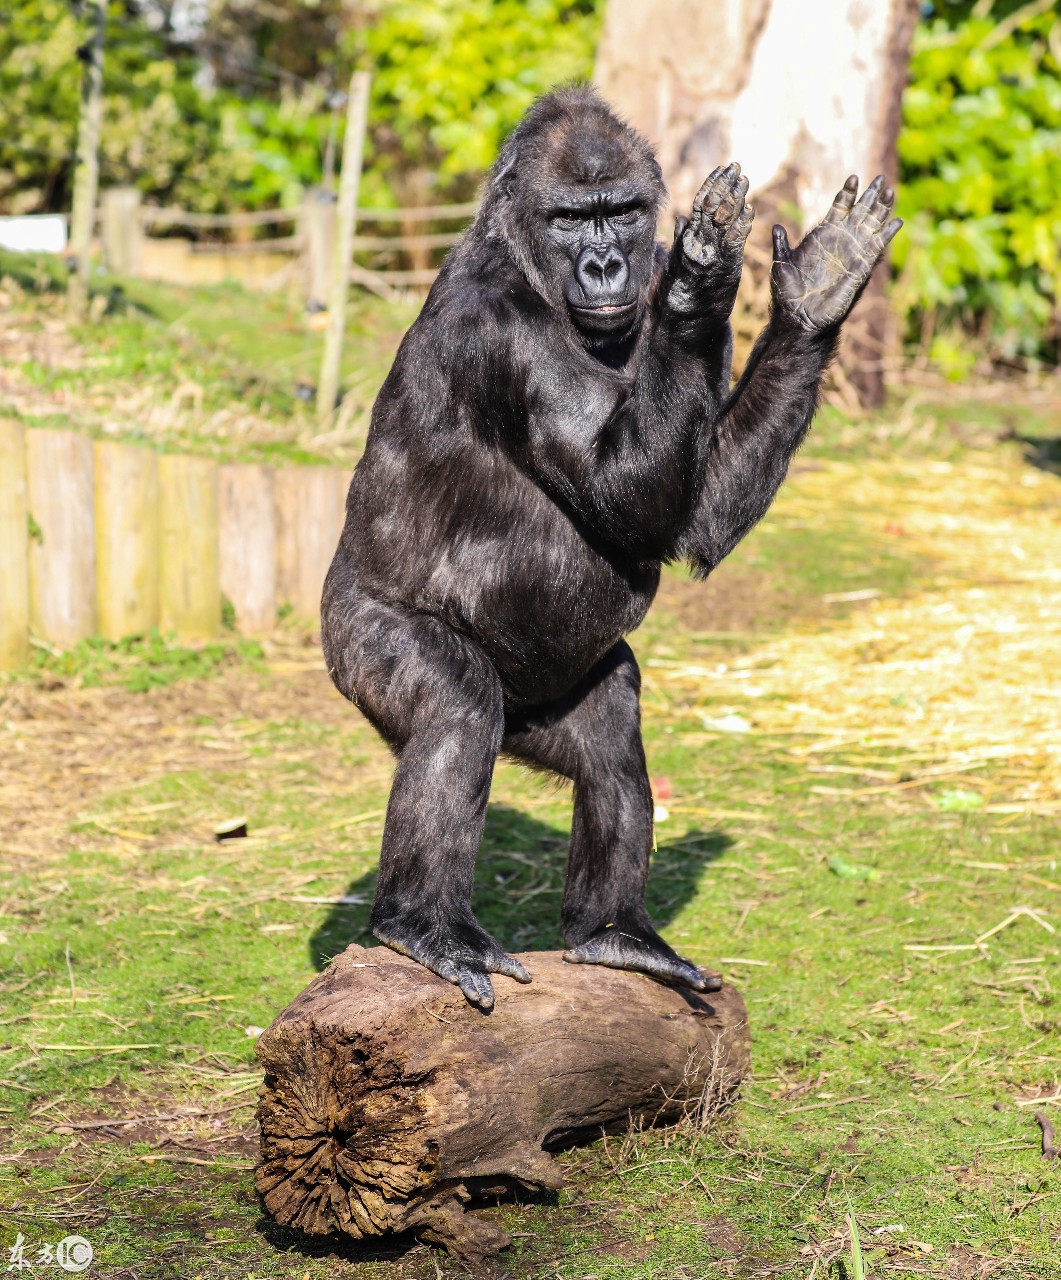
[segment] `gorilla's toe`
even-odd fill
[[[521,983],[531,983],[531,976],[519,961],[505,952],[495,940],[472,919],[460,919],[450,922],[426,921],[401,917],[394,913],[380,911],[373,923],[373,931],[378,940],[392,949],[416,961],[450,983],[457,985],[470,1003],[485,1011],[492,1010],[495,998],[490,973],[497,973]]]
[[[456,970],[456,980],[467,1000],[472,1004],[485,1011],[492,1010],[494,1003],[494,992],[490,978],[486,973],[477,971],[464,966],[458,966]]]
[[[722,979],[717,975],[704,973],[689,961],[678,955],[658,937],[635,934],[615,926],[607,926],[576,946],[564,952],[564,960],[571,963],[597,964],[602,966],[641,972],[663,981],[678,983],[699,992],[718,991],[722,985]]]

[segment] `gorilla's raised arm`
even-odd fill
[[[858,179],[852,175],[838,194],[825,220],[791,250],[784,229],[775,225],[771,320],[751,353],[745,372],[723,410],[708,449],[704,489],[691,525],[682,540],[682,551],[701,575],[708,574],[764,515],[785,476],[792,456],[802,441],[818,405],[821,378],[836,348],[841,324],[856,303],[886,247],[903,223],[890,217],[895,195],[879,175],[856,204]]]

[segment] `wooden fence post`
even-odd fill
[[[99,633],[110,640],[148,632],[159,623],[159,565],[160,545],[158,456],[152,449],[102,442],[95,444],[95,507]]]
[[[141,243],[143,236],[140,216],[141,206],[141,193],[134,187],[114,187],[103,192],[101,203],[102,222],[101,231],[104,260],[109,270],[115,274],[134,277],[139,276]]]
[[[30,579],[31,628],[46,640],[64,649],[97,632],[94,473],[93,443],[89,437],[70,431],[30,430],[25,434],[29,513],[32,518],[29,559]]]
[[[69,301],[75,318],[83,312],[88,300],[91,242],[96,213],[99,166],[99,144],[102,116],[103,63],[107,0],[88,0],[84,8],[92,31],[82,50],[83,63],[81,97],[73,188],[73,203],[70,228],[70,253],[76,264],[69,281]]]
[[[234,607],[238,629],[245,634],[260,634],[275,629],[277,614],[277,539],[273,471],[265,465],[230,465],[219,468],[219,546],[221,590]]]
[[[209,639],[218,636],[221,626],[221,599],[219,570],[218,467],[211,460],[183,455],[161,456],[158,460],[161,526],[160,616],[163,629],[174,631],[180,639]]]
[[[330,272],[335,259],[336,203],[332,193],[316,188],[306,193],[301,206],[299,220],[305,267],[305,296],[308,309],[320,311],[326,308],[330,290]]]
[[[350,480],[345,472],[325,467],[292,467],[278,470],[275,477],[277,532],[278,595],[280,600],[291,604],[298,617],[319,618],[321,594],[324,579],[336,549],[344,521],[346,488]]]
[[[28,657],[29,618],[28,517],[24,430],[21,424],[0,420],[0,670],[11,670],[24,664]]]
[[[334,413],[339,387],[346,304],[350,280],[357,209],[371,77],[367,71],[355,71],[351,77],[337,212],[336,251],[331,267],[330,291],[328,297],[329,326],[326,332],[317,396],[317,411],[319,419],[326,420]]]

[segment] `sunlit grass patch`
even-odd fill
[[[715,1276],[829,1280],[896,1275],[1023,1280],[1059,1274],[1061,1169],[1043,1157],[1037,1110],[1056,1118],[1061,1098],[1061,1025],[1056,990],[1061,954],[1055,742],[1061,738],[1048,668],[1057,632],[1051,557],[1060,481],[1002,452],[938,467],[824,462],[794,475],[774,512],[727,567],[732,601],[751,580],[790,610],[764,609],[754,628],[682,626],[666,598],[632,642],[644,669],[643,716],[650,773],[662,804],[648,889],[649,908],[674,946],[734,980],[748,999],[755,1067],[740,1104],[707,1130],[631,1131],[563,1155],[568,1184],[557,1202],[495,1208],[517,1239],[498,1276],[686,1280]],[[94,687],[75,671],[0,686],[0,1234],[49,1239],[76,1229],[97,1247],[101,1274],[437,1280],[458,1270],[408,1241],[373,1252],[278,1232],[262,1219],[252,1195],[254,1036],[338,949],[369,940],[368,917],[392,761],[364,720],[331,689],[317,653],[292,640],[203,669],[172,664],[179,678],[131,693],[119,653]],[[504,762],[497,769],[474,898],[482,922],[509,948],[557,947],[571,792]],[[249,835],[219,844],[214,827],[240,814]]]
[[[243,664],[262,668],[264,653],[260,642],[234,637],[227,641],[195,645],[179,642],[172,636],[154,630],[148,634],[126,637],[119,641],[91,638],[80,641],[68,650],[62,650],[37,642],[29,669],[19,675],[45,685],[59,680],[83,688],[119,686],[132,692],[142,692],[181,680],[206,678]]]

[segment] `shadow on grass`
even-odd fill
[[[569,834],[500,803],[489,807],[485,832],[477,864],[473,904],[478,921],[509,951],[555,949],[561,947],[560,916]],[[695,895],[703,868],[720,858],[734,841],[720,831],[705,832],[694,829],[678,840],[660,845],[652,860],[646,902],[656,925],[664,929]],[[376,878],[375,870],[353,880],[343,896],[354,901],[334,906],[309,939],[310,963],[319,970],[350,944],[376,945],[369,929],[369,917]]]

